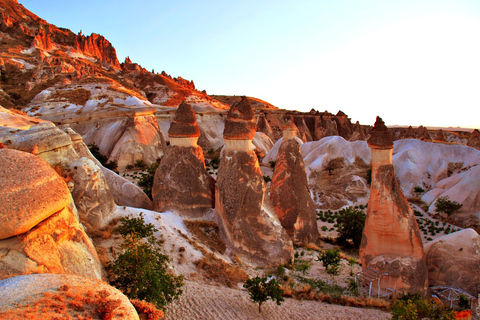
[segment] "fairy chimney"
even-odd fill
[[[413,212],[396,179],[392,162],[393,141],[389,132],[381,118],[377,117],[375,125],[371,132],[368,144],[371,149],[372,179],[367,215],[360,248],[360,256],[363,268],[370,268],[377,271],[381,274],[380,288],[384,293],[387,288],[394,288],[398,291],[425,292],[427,285],[427,271],[423,257],[423,246],[418,226]]]
[[[171,143],[166,152],[155,174],[152,192],[155,211],[163,211],[172,210],[186,218],[204,218],[207,213],[214,207],[214,191],[215,181],[205,169],[204,157],[202,149],[197,144],[198,137],[200,136],[200,131],[196,121],[195,113],[190,105],[183,102],[177,110],[173,121],[168,132]]]
[[[271,209],[265,207],[265,182],[255,153],[250,146],[256,130],[253,111],[249,102],[245,97],[239,103],[232,105],[225,123],[224,133],[225,147],[222,152],[215,190],[215,202],[216,218],[220,228],[220,232],[230,251],[243,261],[264,267],[271,267],[287,263],[292,259],[293,251],[292,243],[276,216],[269,213]]]
[[[288,122],[283,129],[283,140],[280,146],[276,160],[275,170],[272,179],[270,191],[270,198],[276,214],[287,233],[295,244],[306,244],[310,242],[314,243],[318,240],[319,234],[317,225],[315,205],[310,194],[303,158],[301,154],[299,144],[296,140],[296,136],[297,128],[292,122]]]

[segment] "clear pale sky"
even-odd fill
[[[210,94],[247,95],[265,100],[281,108],[303,111],[313,109],[335,113],[340,109],[355,121],[365,124],[373,124],[377,115],[381,116],[387,125],[457,126],[480,129],[480,0],[409,0],[395,1],[381,0],[251,1],[210,1],[177,0],[165,1],[86,0],[82,1],[48,0],[19,0],[26,8],[52,24],[88,35],[94,32],[104,36],[115,46],[120,63],[127,56],[147,69],[193,80],[197,88]]]

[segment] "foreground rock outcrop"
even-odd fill
[[[292,242],[280,224],[272,208],[267,208],[265,202],[265,186],[263,176],[256,155],[251,148],[251,141],[255,134],[256,128],[253,118],[253,111],[247,99],[243,99],[240,103],[233,105],[228,115],[224,131],[225,147],[222,153],[217,178],[215,199],[218,224],[229,249],[244,261],[253,263],[257,265],[267,267],[287,263],[292,259],[293,251]]]
[[[425,292],[427,288],[427,271],[423,257],[423,246],[418,226],[414,214],[401,190],[395,175],[392,160],[393,141],[386,127],[381,119],[378,117],[368,142],[372,152],[372,181],[366,221],[360,248],[360,258],[364,269],[370,268],[382,274],[380,285],[382,290],[389,288],[399,291]]]
[[[8,149],[0,149],[0,180],[2,192],[0,219],[2,226],[2,236],[0,242],[0,279],[18,275],[34,273],[70,273],[98,279],[102,278],[102,269],[95,248],[78,221],[75,206],[70,201],[70,195],[65,183],[50,166],[37,156],[24,152]]]
[[[201,218],[215,205],[214,196],[214,191],[215,181],[206,170],[204,157],[202,149],[197,144],[198,137],[200,136],[200,131],[196,122],[196,117],[191,106],[183,102],[179,107],[176,112],[174,120],[170,127],[169,132],[170,144],[155,174],[154,182],[152,192],[155,210],[162,212],[169,210],[173,210],[184,217],[193,218]]]
[[[475,296],[480,292],[480,276],[478,272],[480,265],[480,236],[472,229],[465,229],[441,237],[425,245],[425,259],[428,270],[428,278],[430,286],[451,286],[460,288]]]
[[[53,319],[74,317],[80,319],[122,319],[135,320],[139,319],[137,312],[126,296],[118,290],[99,280],[90,279],[72,275],[39,274],[14,277],[0,281],[0,290],[2,294],[0,298],[0,312],[2,319]]]
[[[315,205],[311,197],[302,156],[300,152],[300,147],[296,140],[296,128],[293,124],[284,128],[284,132],[283,141],[279,149],[278,153],[270,190],[270,198],[276,213],[283,227],[294,243],[301,244],[305,244],[311,242],[315,243],[318,239],[319,235],[317,224]]]

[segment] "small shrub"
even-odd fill
[[[252,301],[259,304],[259,313],[261,313],[261,307],[262,303],[267,301],[271,299],[271,300],[275,301],[277,305],[281,305],[284,300],[283,296],[283,290],[275,279],[271,278],[267,279],[267,277],[258,277],[249,279],[244,283],[243,287],[246,288],[249,294]]]
[[[440,197],[436,199],[435,206],[435,211],[439,213],[444,213],[448,215],[449,216],[453,214],[460,209],[463,205],[455,201],[451,201],[448,197],[449,196],[443,196],[445,197]]]
[[[427,319],[451,320],[455,319],[455,314],[451,309],[441,304],[437,304],[430,300],[423,299],[420,294],[404,294],[395,301],[392,306],[392,320],[408,320]]]
[[[326,232],[328,229],[328,227],[326,226],[322,226],[321,229],[322,231]]]
[[[341,258],[340,255],[340,249],[336,248],[337,249],[328,249],[318,255],[318,261],[321,261],[326,270],[327,273],[333,275],[333,276],[338,275]]]
[[[271,180],[270,176],[263,176],[265,182],[267,183],[271,181]]]
[[[270,166],[272,169],[273,172],[275,170],[276,160],[272,160],[270,161],[269,162]]]
[[[414,188],[414,192],[418,193],[422,193],[426,191],[420,186],[415,186]]]
[[[366,171],[366,178],[367,184],[371,184],[372,178],[372,169],[370,168],[369,167]]]

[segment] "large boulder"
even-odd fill
[[[0,281],[0,290],[2,294],[0,298],[0,311],[3,319],[55,319],[64,318],[93,319],[119,319],[134,320],[139,319],[137,312],[126,296],[118,290],[99,280],[89,279],[74,275],[39,274],[14,277]]]
[[[48,164],[38,157],[31,154],[9,149],[0,149],[0,171],[2,188],[0,214],[3,234],[0,241],[0,279],[18,275],[34,273],[65,273],[76,274],[93,278],[102,278],[102,269],[96,251],[90,239],[86,234],[77,219],[75,206],[68,202],[71,198],[65,183]]]
[[[480,292],[480,276],[478,272],[480,268],[480,237],[476,231],[469,228],[450,234],[441,237],[425,245],[425,259],[428,270],[429,286],[452,286],[460,288],[475,296]]]
[[[2,227],[0,229],[0,239],[4,239],[18,235],[27,232],[40,222],[67,206],[70,200],[70,195],[64,180],[60,178],[56,172],[44,161],[35,155],[11,149],[0,149],[0,193],[0,223]]]
[[[283,227],[294,243],[304,244],[318,240],[319,235],[317,226],[315,205],[310,195],[303,159],[301,155],[299,145],[295,139],[284,139],[278,153],[274,172],[270,190],[270,198],[276,213]]]
[[[101,169],[91,160],[87,158],[82,158],[70,164],[68,174],[72,177],[73,183],[73,188],[72,195],[79,213],[80,221],[99,229],[103,228],[110,222],[111,218],[115,211],[116,207],[112,193]]]

